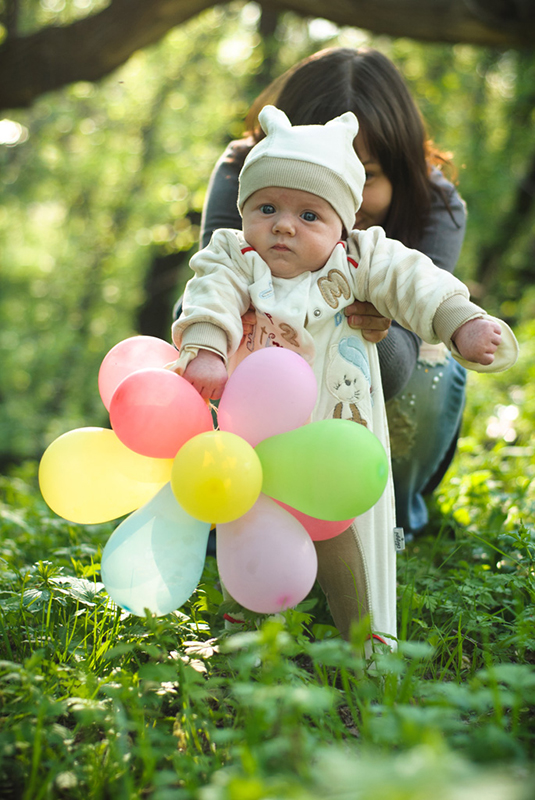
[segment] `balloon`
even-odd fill
[[[120,342],[111,349],[102,361],[98,377],[99,392],[105,407],[109,410],[112,397],[117,387],[124,378],[132,373],[144,368],[157,367],[162,368],[167,364],[176,360],[179,352],[170,344],[158,338],[150,336],[135,336]]]
[[[263,473],[262,492],[310,516],[331,521],[353,518],[363,513],[373,506],[381,496],[388,480],[389,468],[387,456],[379,439],[365,427],[348,420],[329,419],[311,423],[292,431],[274,436],[261,442],[255,449],[261,461]]]
[[[301,523],[313,541],[321,541],[333,538],[349,528],[355,518],[339,521],[332,521],[322,520],[315,518],[303,513],[276,499],[277,504],[286,510]]]
[[[262,479],[262,472],[259,460],[254,450],[246,441],[232,433],[219,431],[214,431],[200,434],[187,442],[179,451],[175,459],[171,476],[171,484],[176,498],[183,508],[192,516],[206,522],[228,522],[237,518],[250,509],[257,499],[261,489]]]
[[[157,458],[173,458],[184,443],[197,434],[213,429],[212,417],[208,406],[199,394],[187,380],[168,370],[148,367],[131,374],[122,381],[114,392],[110,405],[110,422],[119,439],[129,448],[140,454]]]
[[[131,512],[150,500],[163,485],[169,481],[173,462],[169,459],[153,459],[134,453],[122,444],[112,430],[92,427],[74,430],[62,435],[47,448],[41,460],[39,470],[39,482],[42,495],[47,503],[54,512],[72,522],[90,524],[105,522]]]
[[[317,572],[317,556],[312,540],[299,522],[271,499],[261,494],[253,507],[236,521],[217,525],[217,562],[221,580],[234,599],[243,606],[258,613],[276,613],[284,609],[295,606],[305,598],[313,586]]]
[[[292,430],[308,421],[316,402],[317,385],[313,370],[301,356],[290,350],[271,346],[255,352],[245,358],[237,367],[228,380],[218,408],[218,422],[220,429],[232,432],[242,437],[254,447],[262,440],[273,435]]]
[[[125,519],[112,534],[103,551],[101,563],[102,580],[111,598],[124,609],[143,617],[145,607],[157,615],[163,615],[180,607],[190,596],[197,586],[203,570],[210,525],[192,518],[178,504],[168,483],[148,503]]]

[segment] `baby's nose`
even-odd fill
[[[292,215],[287,213],[282,213],[277,215],[273,228],[275,232],[294,233],[295,227]]]

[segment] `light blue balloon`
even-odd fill
[[[102,581],[111,598],[121,607],[134,614],[144,616],[146,608],[158,616],[166,614],[180,607],[191,595],[197,586],[203,571],[210,525],[193,518],[184,511],[175,498],[171,487],[168,483],[149,502],[126,518],[114,532],[104,548],[101,564]]]

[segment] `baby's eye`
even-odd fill
[[[275,213],[275,207],[271,204],[266,204],[268,203],[260,205],[260,209],[261,213],[267,215]]]
[[[308,222],[312,222],[317,220],[318,219],[317,215],[313,212],[309,211],[304,211],[301,216],[304,220]]]

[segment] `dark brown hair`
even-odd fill
[[[432,186],[429,177],[431,164],[448,160],[436,151],[427,136],[423,119],[400,73],[388,58],[376,50],[368,49],[335,48],[321,51],[302,61],[276,80],[255,100],[246,120],[246,125],[255,142],[264,136],[258,122],[258,115],[263,106],[271,103],[284,111],[294,125],[309,124],[322,124],[347,111],[354,111],[370,155],[378,161],[393,187],[392,201],[383,226],[388,236],[399,240],[408,246],[415,246],[420,238],[430,210]]]

